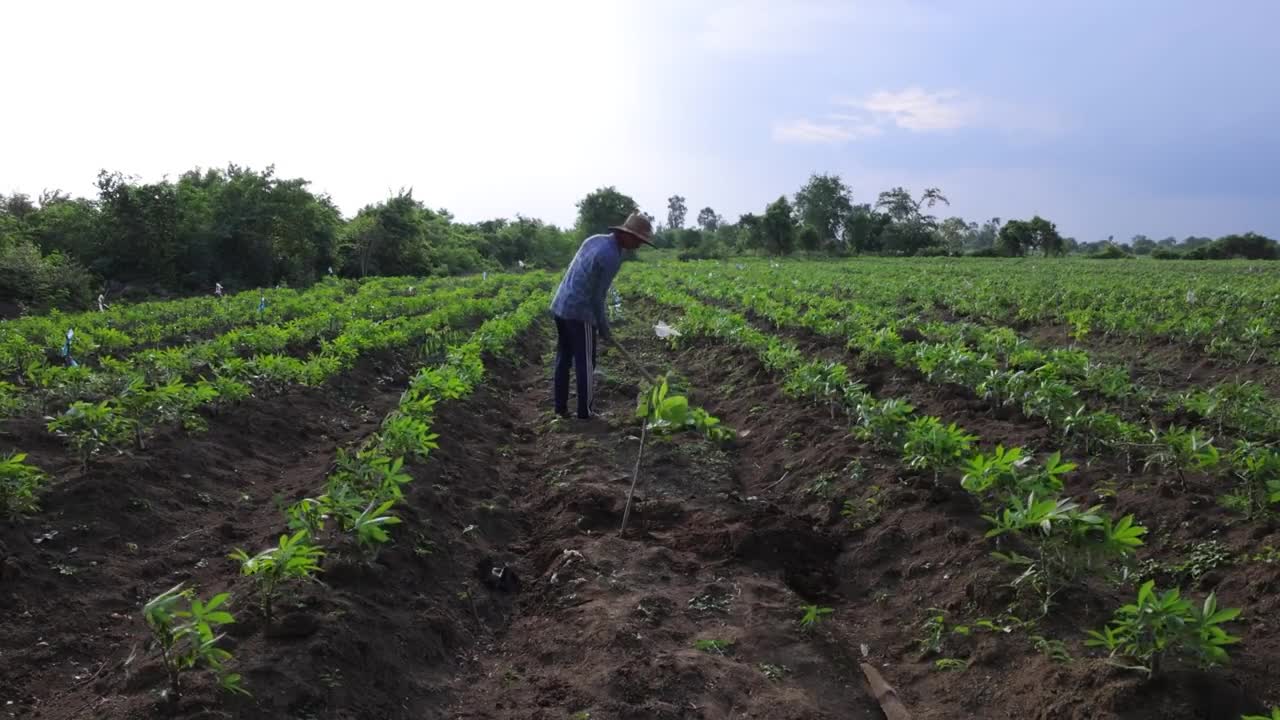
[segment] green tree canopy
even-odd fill
[[[815,229],[819,235],[820,244],[833,245],[840,241],[845,220],[853,212],[851,189],[835,174],[813,174],[795,196],[795,210],[801,223]]]
[[[638,206],[634,199],[620,192],[612,185],[592,191],[578,202],[577,231],[580,236],[584,236],[605,232],[608,228],[623,223],[630,214],[638,211]]]
[[[668,229],[675,230],[683,229],[687,213],[687,207],[685,198],[679,195],[672,195],[668,200],[668,210],[667,223]]]
[[[705,207],[698,213],[696,221],[698,225],[706,232],[714,232],[723,222],[720,216],[710,207]]]

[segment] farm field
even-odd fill
[[[916,718],[1219,719],[1268,713],[1280,700],[1280,274],[1265,263],[975,259],[738,260],[683,262],[643,254],[619,273],[611,314],[620,343],[649,371],[664,376],[669,402],[653,403],[650,384],[615,350],[602,350],[596,420],[560,420],[550,412],[550,367],[555,338],[547,307],[558,276],[542,272],[433,279],[328,280],[311,287],[115,307],[101,313],[35,316],[0,322],[0,614],[0,696],[6,716],[53,718],[884,718],[858,664],[875,665]],[[635,477],[627,530],[619,533]]]

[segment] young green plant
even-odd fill
[[[242,575],[254,578],[267,625],[271,624],[273,617],[273,607],[281,585],[291,580],[312,580],[320,570],[319,561],[325,554],[319,546],[310,544],[308,531],[304,529],[289,535],[281,535],[278,545],[251,556],[238,547],[229,557],[240,562]]]

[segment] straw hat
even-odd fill
[[[609,230],[625,232],[635,237],[645,244],[653,246],[651,240],[653,233],[651,222],[647,217],[638,212],[633,212],[622,225],[609,227]]]

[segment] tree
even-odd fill
[[[764,235],[762,218],[752,213],[741,214],[736,225],[739,239],[739,246],[745,249],[763,250],[767,247]]]
[[[883,248],[888,251],[904,255],[913,254],[929,246],[933,240],[933,232],[937,226],[937,220],[933,215],[925,213],[924,209],[934,207],[937,203],[950,204],[938,188],[927,188],[917,201],[902,186],[880,193],[875,208],[884,213],[891,221],[882,234],[884,238]]]
[[[944,248],[951,254],[959,254],[965,249],[973,245],[972,237],[978,233],[978,227],[976,223],[971,224],[958,217],[951,217],[941,222],[937,229],[937,237]]]
[[[1009,220],[999,231],[997,242],[999,249],[1003,255],[1014,257],[1023,255],[1027,252],[1030,241],[1030,229],[1025,221],[1017,220]]]
[[[997,238],[1002,224],[1000,218],[994,217],[981,225],[972,236],[969,249],[976,250],[982,250],[995,247]]]
[[[1054,256],[1062,256],[1065,252],[1065,242],[1058,232],[1055,224],[1035,215],[1029,223],[1033,246],[1039,248],[1045,257]]]
[[[19,220],[25,220],[30,215],[36,212],[37,208],[28,195],[21,193],[15,193],[7,197],[0,195],[0,212],[10,216]]]
[[[809,252],[813,252],[819,249],[822,245],[822,238],[820,232],[811,225],[805,224],[801,228],[798,234],[798,242],[801,249]]]
[[[706,232],[714,232],[722,224],[722,220],[711,207],[705,207],[697,214],[697,224]]]
[[[1253,232],[1224,236],[1187,254],[1188,259],[1222,259],[1239,258],[1263,260],[1280,258],[1280,247],[1275,240]]]
[[[690,250],[695,249],[702,245],[703,241],[703,232],[697,229],[680,229],[673,233],[675,245],[681,249]]]
[[[795,195],[795,210],[801,223],[815,229],[818,233],[821,242],[830,245],[834,245],[840,242],[840,236],[846,219],[853,211],[850,188],[844,184],[839,175],[813,174],[802,188]]]
[[[890,221],[888,216],[877,212],[868,204],[860,204],[853,207],[851,213],[845,218],[842,237],[846,247],[857,253],[869,253],[880,252],[883,248],[883,231]]]
[[[102,215],[103,257],[96,259],[91,269],[111,274],[114,278],[172,284],[176,277],[178,249],[176,234],[177,208],[175,187],[168,181],[150,184],[134,184],[119,173],[109,173],[104,170],[99,173],[97,184]]]
[[[610,227],[622,224],[631,213],[638,211],[638,206],[633,198],[618,191],[612,186],[606,186],[590,193],[577,203],[578,213],[576,231],[581,236],[605,232]]]
[[[1028,221],[1012,220],[1005,224],[999,232],[998,243],[1003,254],[1010,256],[1021,256],[1031,251],[1038,249],[1047,257],[1051,255],[1063,255],[1066,249],[1066,243],[1056,230],[1056,225],[1037,215]]]
[[[667,221],[668,229],[675,230],[683,229],[687,212],[686,199],[678,195],[673,195],[668,200],[668,212]]]
[[[1149,255],[1157,246],[1156,242],[1150,238],[1142,234],[1133,236],[1130,245],[1135,255]]]
[[[95,203],[82,197],[74,199],[59,193],[52,193],[42,198],[39,210],[29,216],[29,224],[35,241],[45,253],[57,251],[82,262],[99,256],[102,230],[99,211]]]
[[[767,207],[765,214],[760,223],[765,250],[771,254],[780,255],[790,254],[794,248],[797,231],[792,205],[785,196],[781,196]]]

